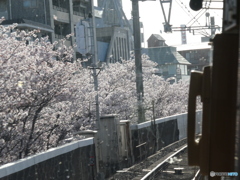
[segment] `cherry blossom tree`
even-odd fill
[[[132,123],[137,123],[137,99],[135,77],[135,64],[134,60],[130,60],[124,61],[124,60],[120,63],[109,64],[107,68],[106,68],[100,72],[99,79],[99,91],[101,114],[118,114],[120,119],[126,119],[131,120]],[[156,69],[156,63],[149,60],[147,56],[143,55],[142,59],[144,87],[144,94],[143,105],[145,112],[146,120],[151,120],[154,114],[155,118],[159,118],[179,113],[187,112],[188,86],[188,82],[184,82],[180,81],[179,83],[171,84],[163,79],[161,76],[155,75]]]
[[[46,150],[57,145],[74,132],[81,129],[84,125],[86,129],[91,127],[91,122],[86,122],[86,117],[90,117],[87,113],[86,103],[94,100],[95,93],[88,77],[85,75],[87,70],[83,69],[79,63],[70,63],[73,53],[73,49],[64,45],[64,40],[51,44],[47,37],[40,39],[36,37],[37,31],[27,32],[15,29],[16,25],[5,27],[0,25],[0,47],[2,50],[0,53],[0,162],[3,163],[22,158],[35,153]]]
[[[50,43],[47,37],[37,38],[38,31],[33,31],[29,32],[16,30],[16,25],[6,26],[0,26],[0,136],[0,164],[10,162],[48,149],[59,145],[65,143],[65,139],[73,137],[76,132],[88,129],[93,129],[96,117],[95,101],[96,92],[99,95],[100,114],[118,114],[120,119],[127,119],[132,121],[132,123],[137,123],[137,102],[135,70],[135,66],[134,59],[128,60],[124,60],[120,63],[110,64],[101,69],[98,76],[99,82],[98,92],[94,91],[94,87],[92,75],[90,69],[82,67],[79,61],[72,62],[74,52],[72,47],[65,46],[65,39],[58,42]],[[143,56],[143,62],[144,97],[143,105],[145,112],[146,120],[163,117],[169,115],[186,112],[188,89],[188,83],[181,82],[171,85],[159,76],[155,75],[155,63],[149,60],[147,56]]]

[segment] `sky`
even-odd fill
[[[143,23],[144,27],[145,47],[148,47],[146,42],[148,38],[149,38],[151,34],[160,34],[166,41],[167,45],[181,45],[181,36],[180,32],[167,33],[163,32],[163,25],[164,19],[159,0],[155,1],[144,1],[146,2],[139,1],[140,19]],[[186,24],[199,12],[191,10],[189,6],[189,0],[173,0],[170,23],[173,27],[178,27],[182,24]],[[132,0],[122,0],[123,5],[123,9],[128,19],[131,19]],[[222,10],[208,10],[211,16],[215,16],[215,24],[222,26]],[[188,44],[201,42],[201,35],[194,35],[191,33],[187,32],[187,42]],[[192,25],[196,26],[205,26],[206,22],[205,10],[202,10],[203,14],[197,21],[201,24],[196,23]],[[218,7],[222,7],[222,3],[211,2],[210,7],[214,8]],[[166,3],[165,7],[164,5],[166,15],[168,16],[168,7],[169,3]],[[161,29],[162,33],[159,33]],[[221,33],[218,30],[217,33]],[[210,33],[210,31],[207,32]]]

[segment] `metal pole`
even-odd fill
[[[168,24],[170,24],[171,11],[172,7],[172,0],[170,0],[169,10],[168,19]]]
[[[44,5],[44,23],[47,24],[46,10],[46,4],[45,0],[43,1]]]
[[[12,2],[13,1],[9,0],[9,17],[10,15],[9,19],[12,20]]]
[[[142,68],[141,53],[141,40],[140,35],[139,10],[138,0],[132,0],[132,7],[133,25],[134,44],[135,59],[136,77],[136,87],[137,91],[138,109],[138,123],[144,122],[145,121],[145,117],[144,110],[142,104],[144,95],[143,86]]]
[[[153,118],[153,124],[154,138],[154,152],[158,151],[157,150],[157,136],[156,131],[157,133],[156,128],[156,124],[155,109],[155,102],[153,99],[152,104]]]

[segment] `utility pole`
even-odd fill
[[[92,59],[91,57],[92,63],[92,67],[91,67],[93,70],[94,88],[95,91],[98,92],[98,83],[98,78],[97,69],[99,69],[98,64],[98,60],[97,43],[96,33],[95,20],[94,6],[94,2],[95,1],[91,0],[91,14],[89,14],[91,21],[90,27],[92,30]],[[96,129],[98,130],[100,126],[100,122],[99,107],[98,93],[97,94],[95,97],[96,109]]]
[[[141,123],[145,121],[145,115],[143,105],[142,106],[144,94],[143,87],[142,65],[141,54],[141,36],[140,31],[139,12],[139,8],[138,1],[140,0],[132,0],[132,9],[133,27],[134,43],[135,61],[136,79],[137,98],[138,106],[138,123]]]
[[[91,0],[90,6],[91,12],[89,15],[90,20],[91,24],[90,27],[92,30],[92,50],[92,59],[91,57],[92,62],[92,66],[94,83],[94,89],[97,93],[95,97],[96,115],[96,130],[99,131],[100,127],[100,118],[99,107],[98,88],[98,76],[97,69],[99,69],[98,64],[98,59],[97,42],[96,31],[95,20],[94,1],[95,0]],[[99,165],[99,145],[98,147],[99,141],[99,134],[98,132],[94,138],[95,146],[96,163],[97,173],[97,179],[99,179],[100,170]]]

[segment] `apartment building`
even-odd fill
[[[61,39],[67,35],[74,32],[75,25],[81,20],[86,18],[91,8],[90,0],[0,0],[0,16],[6,19],[2,24],[7,24],[18,23],[18,28],[28,30],[37,29],[41,30],[40,36],[44,36],[49,35],[51,42]],[[66,42],[66,45],[73,45],[75,42],[75,38],[73,37]]]
[[[121,62],[122,59],[127,60],[130,58],[130,52],[133,48],[133,38],[131,29],[132,29],[130,24],[127,19],[122,9],[122,0],[98,0],[98,10],[102,11],[102,16],[96,16],[96,33],[98,44],[98,54],[99,60],[106,63],[110,63]]]
[[[188,66],[188,72],[190,75],[191,70],[197,70],[202,71],[204,66],[209,66],[207,65],[211,64],[211,60],[212,52],[211,47],[208,42],[206,42],[202,43],[187,44],[176,46],[177,50],[179,53],[180,54],[192,64]]]
[[[144,48],[143,47],[142,52],[149,56],[150,60],[156,62],[157,64],[158,71],[156,73],[172,83],[181,80],[189,80],[190,77],[188,73],[188,67],[191,66],[191,62],[190,62],[183,56],[178,52],[177,53],[177,48],[172,46],[168,46],[165,42],[165,40],[161,35],[157,34],[152,34],[148,39],[148,48]]]
[[[0,0],[0,17],[4,16],[6,20],[2,23],[6,25],[16,23],[18,24],[18,29],[30,30],[37,29],[42,30],[38,35],[39,37],[48,36],[51,42],[57,41],[63,38],[67,35],[74,32],[75,36],[69,39],[64,43],[68,46],[76,44],[76,30],[76,26],[81,20],[90,21],[89,17],[91,17],[92,3],[91,5],[92,0],[16,0]],[[129,53],[132,48],[130,46],[132,38],[132,34],[127,26],[127,21],[122,19],[119,15],[123,16],[123,12],[120,7],[122,3],[121,0],[99,0],[98,3],[99,7],[95,7],[95,12],[97,39],[98,53],[98,58],[100,61],[109,63],[118,61],[121,59],[129,59]],[[89,36],[91,39],[93,31],[91,31],[90,35],[85,33],[86,41],[89,41]],[[76,52],[76,57],[79,58],[84,57],[87,53],[83,54]],[[88,28],[94,28],[89,21]],[[104,15],[99,15],[97,13],[102,11]],[[94,46],[92,42],[90,46]]]

